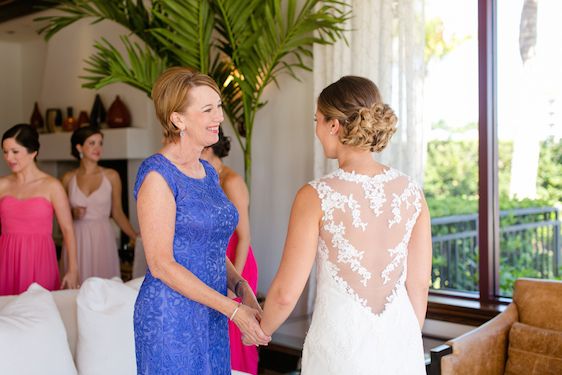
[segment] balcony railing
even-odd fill
[[[500,295],[510,296],[513,283],[517,277],[558,278],[560,274],[561,248],[561,222],[558,208],[550,207],[541,207],[500,211],[500,265],[499,269]],[[478,214],[443,217],[432,219],[433,253],[432,287],[436,289],[449,289],[473,292],[478,291]]]

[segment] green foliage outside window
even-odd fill
[[[498,146],[499,154],[499,178],[500,210],[505,211],[528,208],[540,208],[547,211],[525,215],[505,215],[500,218],[500,294],[510,296],[515,279],[519,277],[554,278],[559,279],[562,272],[561,261],[556,262],[555,229],[560,230],[560,226],[546,226],[518,231],[510,230],[516,226],[534,225],[538,222],[560,221],[552,207],[559,207],[562,197],[562,142],[549,138],[541,143],[541,147],[537,183],[537,199],[514,199],[509,197],[509,186],[513,146],[511,142],[500,141]],[[439,140],[428,143],[428,154],[425,173],[424,189],[432,218],[447,217],[457,215],[475,215],[478,211],[478,144],[476,140]],[[457,290],[478,291],[478,252],[476,239],[469,240],[454,240],[449,243],[454,249],[443,254],[440,250],[441,243],[434,243],[434,251],[432,285],[434,289],[448,288]],[[432,232],[434,237],[477,230],[476,221],[450,225],[433,225]]]

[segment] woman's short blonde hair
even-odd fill
[[[164,138],[166,142],[176,142],[179,138],[180,130],[171,122],[171,116],[173,112],[183,112],[189,105],[189,94],[192,88],[200,86],[207,86],[211,88],[220,95],[220,91],[215,81],[207,75],[198,72],[192,69],[184,67],[172,67],[163,72],[156,81],[152,90],[152,97],[154,104],[156,115],[163,129]]]
[[[340,124],[339,139],[343,144],[374,152],[380,152],[386,147],[396,130],[397,118],[394,112],[388,105],[384,104],[377,86],[370,80],[362,77],[354,76],[344,76],[324,89],[319,96],[317,104],[319,110],[327,120],[337,119]]]

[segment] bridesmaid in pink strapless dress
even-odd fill
[[[0,295],[11,295],[23,293],[32,283],[36,282],[48,290],[59,290],[59,274],[55,247],[52,235],[53,215],[54,211],[50,202],[42,197],[34,197],[20,200],[11,196],[0,197],[0,218],[2,232],[0,236]]]
[[[4,160],[12,172],[8,175],[0,177],[0,222],[1,226],[0,245],[0,295],[10,295],[23,293],[34,281],[51,291],[61,288],[79,288],[79,278],[76,257],[76,247],[68,198],[60,181],[40,170],[36,164],[36,159],[40,146],[38,132],[28,124],[18,124],[5,131],[2,135],[2,147]],[[63,238],[63,242],[69,249],[69,265],[68,270],[60,282],[55,245],[52,236],[53,216],[56,216]]]
[[[76,174],[70,180],[68,188],[69,199],[71,207],[86,207],[84,217],[73,221],[78,251],[78,265],[81,281],[93,276],[104,278],[120,277],[120,270],[116,238],[115,233],[110,223],[111,205],[111,184],[103,174],[101,186],[87,197],[79,188],[76,182]]]

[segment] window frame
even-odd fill
[[[478,0],[478,94],[479,119],[478,129],[479,149],[478,172],[479,180],[478,184],[479,196],[478,224],[479,278],[478,282],[479,292],[475,294],[452,291],[430,291],[427,318],[471,325],[480,325],[504,310],[511,299],[499,297],[499,261],[500,257],[499,232],[498,153],[497,110],[497,0]]]

